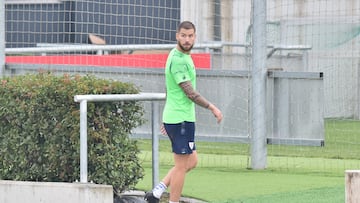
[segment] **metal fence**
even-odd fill
[[[254,1],[237,0],[221,1],[200,0],[195,2],[185,0],[149,5],[143,5],[106,0],[100,2],[81,0],[69,6],[67,0],[48,4],[2,4],[1,14],[6,21],[1,21],[0,38],[0,61],[3,67],[2,75],[9,76],[36,72],[40,69],[52,71],[57,74],[93,74],[99,77],[108,78],[134,83],[144,92],[165,92],[162,64],[167,53],[176,43],[174,39],[176,24],[182,20],[191,19],[197,26],[197,44],[194,51],[194,61],[200,63],[202,67],[198,71],[198,90],[222,109],[225,115],[223,124],[217,126],[208,111],[197,108],[199,138],[214,141],[236,141],[240,143],[249,143],[254,132],[260,129],[261,134],[266,134],[260,141],[263,147],[267,144],[287,144],[296,145],[300,156],[303,150],[302,145],[321,146],[326,150],[326,127],[324,121],[331,118],[342,120],[358,120],[360,113],[359,79],[360,5],[357,0],[303,1],[272,0]],[[259,104],[253,103],[258,82],[254,82],[253,77],[258,71],[254,71],[254,66],[258,66],[262,78],[266,77],[266,91],[260,90]],[[149,134],[149,123],[152,117],[147,113],[146,117],[149,122],[135,131],[138,136]],[[89,44],[88,39],[89,34],[93,34],[107,41],[104,45]],[[254,120],[266,116],[258,127],[253,125]],[[350,142],[356,144],[360,142],[358,136],[352,136]],[[339,135],[345,135],[341,128],[331,129]],[[252,114],[256,109],[265,107],[259,115]],[[282,149],[274,145],[271,145],[268,151]],[[98,50],[105,51],[107,55],[95,55]],[[256,48],[256,39],[263,44]],[[343,144],[344,140],[337,140],[338,145]],[[252,9],[252,5],[263,6]],[[259,36],[259,28],[264,28]],[[338,149],[340,154],[346,149]],[[264,20],[258,23],[259,17]],[[64,39],[78,39],[73,41]],[[114,63],[106,65],[110,61]]]

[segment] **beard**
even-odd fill
[[[187,48],[180,44],[180,42],[178,42],[178,45],[182,51],[186,52],[190,52],[194,45],[193,43],[190,47]],[[184,44],[188,46],[191,44]]]

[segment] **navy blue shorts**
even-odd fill
[[[186,122],[186,121],[181,123],[175,124],[168,124],[164,123],[164,126],[170,140],[172,144],[172,151],[176,154],[192,154],[193,150],[196,150],[195,141],[194,143],[195,127],[195,123],[193,122]]]

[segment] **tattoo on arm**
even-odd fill
[[[190,81],[187,81],[180,83],[180,87],[182,88],[184,92],[190,100],[191,100],[198,105],[199,105],[205,108],[208,108],[210,104],[207,100],[196,91],[194,89]]]

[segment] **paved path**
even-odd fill
[[[144,199],[145,191],[133,190],[131,191],[124,192],[121,198],[116,198],[114,201],[114,203],[147,203]],[[183,197],[180,200],[180,202],[187,203],[207,203],[204,201],[191,198]]]

